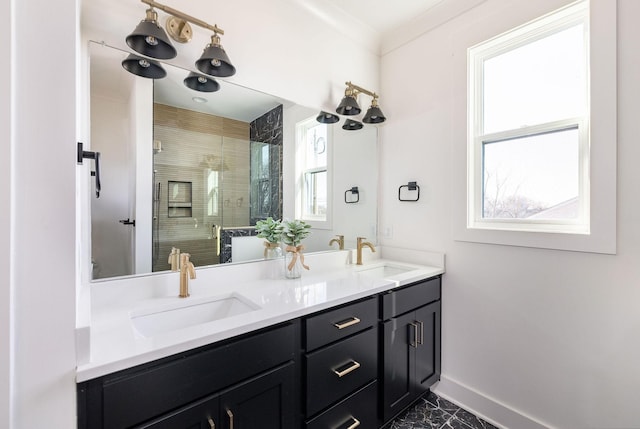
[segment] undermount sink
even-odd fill
[[[193,301],[186,300],[167,306],[131,313],[131,321],[136,331],[146,338],[176,330],[227,318],[254,311],[261,308],[237,293],[232,293],[203,300]]]
[[[418,273],[421,267],[408,264],[398,263],[394,261],[379,261],[373,263],[355,267],[355,271],[361,276],[366,276],[364,277],[395,281],[399,284],[408,279],[412,278],[414,273]]]
[[[364,275],[368,275],[376,277],[384,278],[393,277],[413,270],[416,268],[405,267],[394,265],[389,265],[385,264],[380,266],[366,267],[357,271]]]
[[[370,265],[361,265],[356,267],[356,271],[361,274],[370,276],[384,278],[393,277],[416,270],[417,267],[390,262],[384,261],[386,262],[377,262]]]

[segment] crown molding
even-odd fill
[[[379,52],[381,56],[385,55],[406,44],[426,33],[461,15],[471,9],[487,1],[488,0],[443,0],[407,23],[385,33],[380,44]]]

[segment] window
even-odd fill
[[[296,161],[296,167],[298,179],[298,202],[296,210],[296,217],[303,219],[316,228],[330,227],[330,177],[329,164],[330,142],[327,124],[318,123],[314,117],[297,124]]]
[[[467,228],[589,234],[589,185],[590,150],[589,137],[589,27],[587,2],[579,2],[468,49],[468,183]]]
[[[207,216],[217,216],[219,213],[219,172],[208,168],[205,171],[205,181],[207,190],[205,196],[205,204]]]

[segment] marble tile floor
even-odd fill
[[[483,420],[466,410],[438,396],[430,391],[426,396],[418,401],[414,406],[394,420],[388,427],[388,429],[497,429],[495,426]]]

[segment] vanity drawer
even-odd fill
[[[310,351],[376,325],[378,318],[378,305],[376,296],[351,304],[310,317],[305,320],[305,340],[306,350]]]
[[[403,288],[394,290],[382,295],[382,316],[383,320],[387,320],[393,317],[400,315],[429,303],[440,299],[441,289],[441,277],[434,278],[412,284]]]
[[[329,429],[338,428],[342,429],[353,428],[359,428],[364,429],[377,427],[377,381],[374,381],[313,419],[306,423],[306,429]]]
[[[306,355],[306,415],[311,416],[353,392],[376,378],[377,374],[377,347],[378,331],[376,326],[359,334]]]

